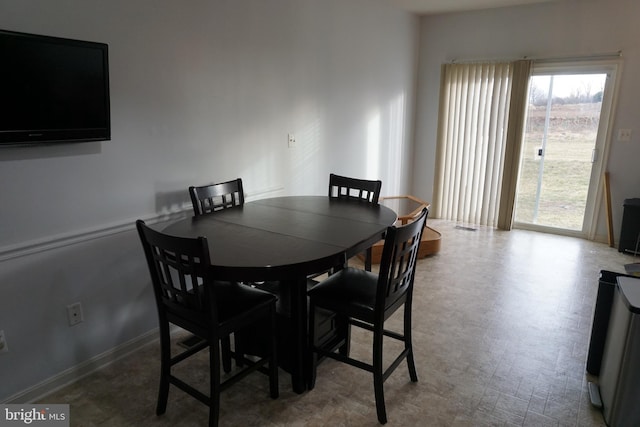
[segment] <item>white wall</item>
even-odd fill
[[[160,214],[178,211],[188,204],[187,186],[242,177],[249,197],[297,194],[325,194],[329,172],[383,179],[382,195],[406,192],[411,178],[412,136],[419,19],[389,6],[386,0],[195,0],[185,3],[168,0],[58,0],[0,0],[0,25],[2,29],[105,42],[110,50],[112,141],[54,147],[0,149],[0,184],[3,205],[0,209],[0,329],[5,331],[10,352],[0,354],[0,401],[7,400],[42,381],[145,334],[156,326],[155,310],[142,255],[132,224],[136,218],[157,219]],[[68,328],[65,305],[78,301],[84,305],[85,323]],[[297,148],[287,149],[287,133],[296,134]]]
[[[536,58],[572,57],[622,51],[623,57],[620,91],[614,125],[614,136],[619,128],[634,129],[633,141],[629,143],[612,142],[607,168],[610,173],[614,232],[617,243],[621,223],[624,198],[640,197],[640,170],[638,163],[640,156],[640,129],[637,116],[640,109],[640,82],[637,78],[640,71],[640,2],[633,0],[568,0],[540,4],[482,11],[421,17],[419,84],[416,125],[415,170],[413,192],[426,200],[432,199],[441,64],[455,60],[517,59],[525,56]],[[607,232],[606,215],[603,201],[598,220],[597,240],[606,241]]]

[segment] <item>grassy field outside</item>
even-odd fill
[[[544,156],[538,156],[538,150],[542,148],[545,122],[546,106],[529,106],[527,122],[523,146],[523,154],[516,201],[516,222],[527,223],[572,230],[581,230],[585,209],[592,165],[592,151],[595,146],[601,102],[574,104],[556,104],[552,106]],[[543,178],[538,196],[538,179],[541,166],[543,166]]]

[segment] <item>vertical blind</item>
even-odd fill
[[[529,86],[533,61],[529,60],[520,60],[512,63],[512,79],[507,133],[504,160],[502,187],[497,225],[499,229],[510,230],[513,224],[517,186],[522,148]]]
[[[433,205],[436,217],[446,219],[481,225],[496,226],[499,208],[504,162],[504,157],[513,69],[510,63],[480,63],[476,64],[443,64],[440,100],[436,169]]]

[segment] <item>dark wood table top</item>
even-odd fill
[[[183,237],[206,236],[208,240],[212,265],[219,279],[256,281],[261,280],[277,280],[297,278],[322,271],[344,261],[378,241],[388,226],[392,225],[397,219],[396,213],[391,209],[382,205],[374,206],[361,202],[330,199],[326,196],[292,196],[264,199],[246,203],[241,207],[224,210],[208,215],[183,219],[164,228],[165,233]]]

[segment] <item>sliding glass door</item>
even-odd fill
[[[515,208],[515,227],[554,232],[561,234],[588,235],[591,231],[607,148],[607,135],[616,71],[616,64],[589,64],[579,63],[535,66],[530,79],[528,108],[526,117]]]

